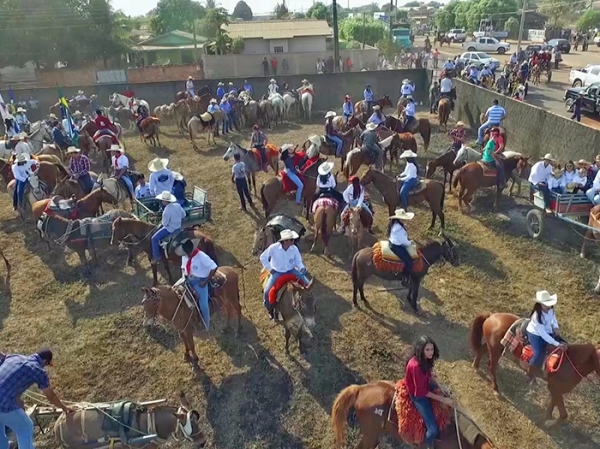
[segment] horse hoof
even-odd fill
[[[545,423],[545,427],[548,428],[555,426],[558,422],[558,420],[556,419],[552,419],[550,420],[546,420]]]
[[[494,389],[493,393],[496,398],[500,398],[501,396],[499,392],[495,390]]]

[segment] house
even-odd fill
[[[242,54],[298,53],[315,52],[326,52],[326,38],[332,35],[332,31],[326,20],[304,19],[294,19],[292,20],[277,20],[255,21],[233,22],[222,26],[231,38],[243,38],[245,47]]]
[[[128,56],[131,64],[139,66],[178,64],[186,64],[193,63],[199,58],[203,51],[203,47],[207,42],[207,38],[196,35],[195,40],[193,34],[181,31],[175,30],[160,36],[157,36],[140,42],[135,46],[131,48]],[[195,49],[198,50],[195,56]]]

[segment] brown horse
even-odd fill
[[[406,299],[415,312],[419,313],[418,304],[417,304],[420,285],[423,279],[426,275],[430,266],[438,262],[448,261],[454,266],[458,266],[460,262],[454,243],[446,236],[445,240],[441,242],[436,241],[423,245],[418,245],[418,250],[421,254],[423,259],[422,268],[419,270],[414,268],[410,274],[410,279],[408,283],[408,291]],[[359,291],[361,299],[367,306],[368,304],[364,294],[364,284],[368,278],[374,275],[384,280],[397,281],[401,281],[403,276],[402,272],[392,271],[380,271],[374,266],[373,259],[373,247],[367,247],[357,252],[354,256],[352,262],[353,304],[358,308],[357,295]]]
[[[47,144],[42,147],[38,154],[46,156],[53,156],[59,159],[61,164],[67,160],[66,153],[56,144],[54,143],[52,144]]]
[[[428,150],[431,138],[431,125],[428,119],[424,118],[415,118],[409,130],[404,128],[402,121],[395,117],[390,115],[386,116],[386,126],[391,129],[399,133],[408,132],[412,134],[420,134],[424,142],[424,148],[426,152]],[[401,99],[399,102],[399,112],[401,105]]]
[[[439,100],[438,109],[438,119],[439,125],[444,127],[445,131],[447,129],[447,125],[451,110],[451,101],[448,97],[444,97]]]
[[[479,188],[496,186],[496,193],[494,201],[494,209],[498,208],[498,203],[503,189],[498,188],[497,183],[497,177],[494,175],[490,176],[485,174],[484,169],[480,162],[471,162],[460,169],[451,183],[456,190],[460,182],[459,203],[459,207],[462,211],[463,202],[469,212],[471,208],[471,202],[474,194]],[[525,157],[518,153],[515,154],[502,160],[504,167],[505,180],[511,177],[514,169],[520,177],[528,167],[528,163],[529,157]]]
[[[386,108],[392,108],[393,104],[389,96],[386,95],[377,100],[372,102],[371,107],[380,106],[382,111]],[[356,101],[354,109],[355,113],[369,113],[368,109],[367,104],[365,100],[361,100],[357,102]]]
[[[260,195],[264,213],[266,218],[268,218],[279,198],[284,194],[283,189],[282,180],[280,176],[276,176],[271,178],[262,184],[260,191]],[[317,171],[323,160],[319,160],[308,168],[304,172],[300,177],[304,185],[302,195],[303,205],[306,211],[305,216],[308,221],[310,213],[314,194],[316,190],[316,183]]]
[[[112,144],[112,140],[110,136],[107,135],[99,137],[96,144],[102,161],[102,170],[106,173],[110,173],[110,169],[111,162],[110,155],[108,150],[110,149]]]
[[[547,385],[551,398],[546,411],[546,426],[550,427],[560,421],[564,421],[567,417],[563,396],[571,391],[585,378],[591,373],[595,373],[600,376],[600,349],[593,344],[570,344],[564,355],[562,363],[556,372],[546,372]],[[472,325],[470,337],[470,344],[475,356],[473,363],[473,368],[478,369],[482,358],[485,354],[489,353],[489,369],[492,379],[492,387],[495,395],[499,395],[496,377],[496,371],[499,360],[504,352],[504,346],[500,343],[511,325],[520,318],[516,315],[505,313],[494,313],[484,312],[477,316]],[[559,418],[554,420],[552,416],[555,407],[559,408]],[[509,358],[518,363],[517,357],[510,354]]]
[[[314,251],[317,241],[321,238],[323,245],[323,255],[329,255],[329,240],[334,232],[337,215],[337,209],[331,206],[319,206],[314,213],[314,240],[310,252]]]
[[[95,217],[98,213],[103,202],[104,202],[116,205],[115,199],[102,187],[93,191],[89,194],[82,198],[77,200],[75,204],[78,218],[82,218]],[[32,212],[36,222],[40,219],[46,207],[51,200],[52,199],[44,199],[34,203],[32,206]],[[70,196],[61,195],[56,193],[64,198],[70,198]]]
[[[152,116],[147,116],[140,124],[140,140],[147,144],[149,143],[153,146],[161,146],[159,136],[160,128],[159,130],[160,119]]]
[[[350,127],[350,128],[339,134],[343,144],[340,158],[343,169],[345,159],[347,154],[351,151],[353,143],[357,137],[358,131],[355,127]],[[319,149],[319,153],[325,156],[329,156],[338,157],[336,154],[336,146],[321,142]],[[305,152],[310,141],[306,141],[302,147]]]
[[[588,221],[588,226],[597,230],[597,232],[590,229],[587,230],[584,237],[580,254],[581,259],[586,257],[586,247],[589,240],[598,240],[600,236],[600,205],[595,205],[590,211]]]
[[[457,152],[454,148],[450,148],[439,156],[427,162],[426,167],[426,178],[431,179],[439,166],[443,169],[444,175],[444,180],[443,184],[445,189],[447,181],[449,185],[449,192],[452,192],[452,179],[454,171],[458,168],[454,164]]]
[[[364,242],[363,240],[365,232],[367,228],[363,222],[363,215],[368,213],[361,207],[353,207],[349,209],[348,224],[346,228],[346,234],[349,238],[352,252],[356,252],[364,247]]]
[[[12,165],[8,160],[0,158],[0,176],[6,185],[8,186],[9,182],[13,179],[12,170]],[[62,165],[60,159],[53,155],[41,155],[36,157],[39,162],[46,162],[51,164]]]
[[[381,438],[386,434],[399,441],[403,441],[398,431],[398,421],[396,409],[394,402],[395,396],[395,382],[389,381],[378,381],[363,385],[350,385],[339,393],[333,405],[331,418],[335,439],[335,449],[341,449],[345,447],[346,433],[346,425],[348,414],[352,409],[359,423],[362,438],[356,449],[374,449],[378,447]],[[489,439],[472,420],[458,411],[458,426],[453,419],[448,426],[438,437],[441,442],[439,447],[446,449],[496,449]]]
[[[157,228],[155,225],[141,221],[137,219],[120,218],[113,221],[111,244],[121,243],[122,242],[129,246],[136,246],[146,253],[150,262],[152,259],[152,253],[151,238]],[[200,239],[198,247],[208,255],[214,262],[218,264],[214,242],[208,236],[197,229],[187,229],[182,231],[181,235],[190,239]],[[177,262],[179,267],[180,256],[170,252],[167,259],[161,249],[161,258],[168,276],[170,285],[175,283],[169,267],[169,261]],[[158,286],[157,269],[157,265],[152,264],[153,282],[154,287]]]
[[[439,216],[441,224],[441,231],[445,230],[445,216],[443,210],[445,195],[445,189],[443,184],[434,180],[425,179],[420,182],[425,183],[426,188],[415,194],[409,195],[409,205],[413,205],[424,201],[428,203],[432,214],[432,221],[429,229],[433,229],[437,217]],[[365,186],[372,182],[377,189],[383,196],[388,209],[390,217],[400,205],[399,193],[396,179],[390,177],[376,170],[369,169],[361,179],[361,183]]]

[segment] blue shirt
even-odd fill
[[[368,123],[374,123],[378,125],[384,123],[385,119],[383,117],[383,113],[381,119],[377,114],[377,112],[374,112],[370,118],[368,119]]]
[[[244,90],[248,91],[252,96],[253,93],[253,89],[251,85],[249,84],[244,84]]]
[[[416,108],[414,102],[410,101],[409,101],[406,106],[404,110],[406,116],[409,116],[413,117],[415,116]]]
[[[222,103],[221,103],[220,107],[223,112],[228,113],[231,111],[231,106],[229,102],[227,101]]]
[[[50,386],[48,377],[44,369],[42,359],[36,354],[28,356],[15,354],[13,355],[8,355],[0,365],[0,413],[7,413],[19,409],[20,406],[17,400],[31,385],[37,384],[40,389],[45,389]]]
[[[172,190],[173,195],[177,198],[177,200],[181,202],[186,200],[185,193],[186,186],[187,184],[185,180],[176,180],[173,185]]]
[[[237,94],[237,89],[235,87],[231,87],[229,91],[230,94]]]
[[[354,107],[351,101],[349,101],[343,103],[343,115],[347,115],[350,116],[354,114]]]
[[[225,90],[223,86],[217,88],[216,94],[219,99],[225,94]]]
[[[216,111],[220,109],[218,105],[213,103],[208,106],[207,111],[208,112],[212,114]]]
[[[504,109],[504,108],[499,105],[494,105],[488,109],[486,113],[489,122],[496,124],[500,124],[501,120],[505,117],[506,113]]]
[[[369,89],[365,89],[364,92],[364,100],[367,101],[374,101],[374,96],[373,91]]]

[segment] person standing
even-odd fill
[[[363,93],[365,103],[367,108],[366,113],[367,111],[367,115],[371,114],[372,108],[374,101],[374,94],[371,88],[371,84],[367,84],[365,89]]]
[[[89,174],[90,168],[90,159],[85,155],[81,154],[81,150],[75,147],[71,146],[67,149],[67,155],[71,156],[69,163],[69,171],[71,174],[71,178],[77,181],[81,187],[85,195],[89,194],[93,190],[94,182]]]
[[[235,153],[234,156],[235,163],[232,167],[232,175],[231,180],[236,186],[237,191],[241,202],[240,210],[246,211],[246,198],[251,208],[253,206],[253,202],[249,192],[245,164],[241,161],[241,157],[239,153]]]
[[[275,56],[273,56],[271,60],[271,65],[272,75],[276,77],[277,73],[278,62]]]
[[[32,171],[33,166],[36,164],[36,161],[29,158],[28,154],[22,153],[17,156],[15,163],[12,166],[12,171],[16,184],[13,196],[13,210],[15,211],[24,206],[24,199],[25,189]]]
[[[219,82],[217,85],[216,95],[216,99],[221,100],[225,95],[225,91],[224,84],[223,82]]]
[[[263,62],[262,60],[263,74],[265,76],[269,76],[269,63],[266,56],[265,58],[264,56]]]
[[[571,117],[572,120],[576,118],[577,122],[581,122],[581,112],[583,104],[584,95],[581,91],[578,96],[573,103],[569,109],[569,111],[573,111],[573,113]]]
[[[437,100],[440,95],[440,89],[439,85],[437,81],[434,81],[431,87],[430,88],[430,113],[432,114],[437,113]]]

